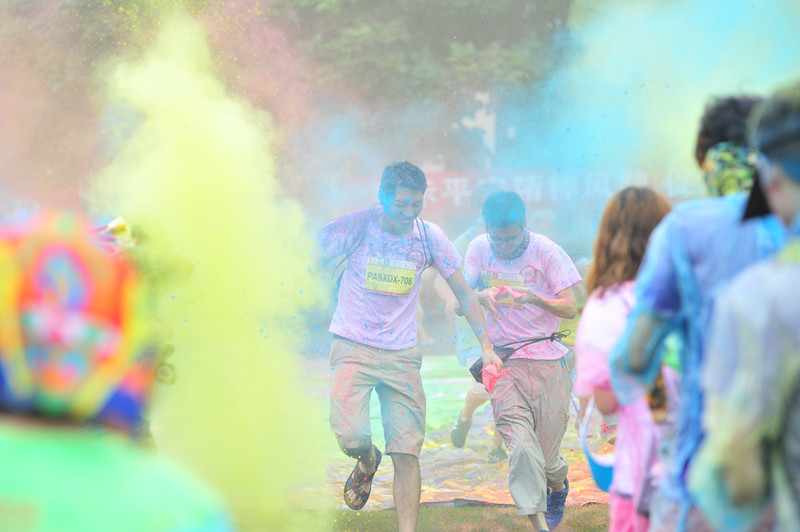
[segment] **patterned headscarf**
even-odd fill
[[[45,213],[24,224],[0,229],[0,402],[5,409],[82,420],[95,420],[125,429],[136,429],[153,383],[154,357],[149,342],[148,325],[142,316],[143,295],[137,272],[122,255],[113,253],[93,235],[88,221],[79,216],[60,213]]]
[[[723,142],[716,145],[709,150],[703,163],[704,177],[709,193],[713,196],[723,196],[739,192],[747,192],[752,188],[756,170],[756,151],[727,142]]]

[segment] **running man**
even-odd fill
[[[476,237],[469,245],[465,259],[465,280],[478,291],[479,302],[488,309],[487,333],[495,346],[532,339],[549,337],[558,330],[560,319],[571,319],[578,311],[573,287],[582,281],[569,257],[559,246],[547,238],[527,230],[525,205],[519,195],[512,192],[498,192],[489,196],[482,209],[487,233]],[[559,448],[568,423],[571,382],[564,358],[569,349],[559,342],[547,340],[526,346],[516,351],[504,364],[509,373],[500,378],[491,394],[491,401],[497,426],[509,451],[509,489],[520,515],[527,515],[535,531],[556,529],[562,518],[569,485],[567,478],[568,465]],[[500,287],[508,287],[521,294],[514,297],[500,294]]]
[[[470,328],[468,322],[461,316],[455,316],[455,309],[459,306],[457,301],[442,279],[437,275],[434,286],[438,294],[445,303],[447,316],[455,318],[456,328],[456,354],[458,362],[468,370],[482,355],[481,348]],[[472,419],[475,411],[489,400],[489,394],[484,385],[470,378],[471,383],[466,395],[463,408],[456,416],[456,422],[450,433],[452,444],[458,448],[464,447],[468,433],[472,425]],[[465,256],[468,245],[476,237],[486,232],[481,213],[482,207],[489,195],[499,190],[491,184],[483,184],[477,186],[470,197],[470,201],[474,223],[465,231],[455,239],[454,244],[460,255]],[[493,427],[492,441],[488,454],[488,463],[504,462],[508,457],[500,433]]]
[[[369,498],[372,480],[382,457],[381,452],[372,444],[368,413],[371,391],[375,389],[379,397],[386,444],[385,452],[391,455],[394,468],[393,490],[399,531],[415,531],[418,515],[421,485],[418,459],[425,433],[425,397],[420,376],[421,354],[417,347],[416,311],[422,270],[434,266],[451,288],[481,344],[484,363],[502,365],[484,331],[484,315],[477,298],[459,270],[461,259],[455,248],[438,226],[419,218],[427,185],[424,173],[413,164],[402,162],[386,167],[381,178],[378,206],[346,214],[327,225],[317,233],[319,245],[329,260],[344,255],[345,266],[338,294],[338,303],[329,329],[334,335],[330,358],[332,374],[330,406],[331,427],[343,452],[358,461],[345,485],[344,501],[352,509],[361,509]]]

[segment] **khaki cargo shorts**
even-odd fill
[[[357,450],[368,448],[372,441],[369,418],[369,406],[372,389],[377,392],[381,407],[381,414],[386,444],[385,454],[402,453],[418,457],[424,440],[426,413],[426,401],[420,374],[422,358],[420,351],[415,348],[400,350],[387,350],[372,347],[336,337],[332,343],[330,358],[331,373],[330,424],[340,446],[348,455],[357,456]]]

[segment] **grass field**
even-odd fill
[[[421,507],[418,532],[448,531],[461,532],[496,531],[531,531],[528,519],[518,516],[515,507],[493,506],[471,507]],[[340,511],[335,514],[332,530],[339,532],[379,532],[396,530],[395,512],[391,510],[364,512]],[[557,530],[559,532],[598,532],[608,530],[608,506],[604,504],[590,504],[582,507],[567,507],[564,520]]]
[[[354,511],[346,510],[288,510],[281,515],[257,516],[259,512],[255,510],[249,514],[251,519],[246,521],[238,520],[236,529],[242,532],[287,532],[301,530],[311,532],[393,532],[397,530],[395,510]],[[529,519],[519,516],[513,506],[495,505],[455,507],[451,506],[423,505],[420,510],[417,532],[502,532],[531,531]],[[583,506],[567,506],[563,523],[553,532],[597,532],[606,531],[608,527],[608,504],[587,504]]]
[[[431,354],[425,357],[422,371],[428,400],[426,438],[420,457],[423,499],[418,531],[500,531],[531,530],[528,518],[518,516],[508,490],[508,466],[506,462],[488,464],[486,457],[491,441],[491,409],[488,404],[477,411],[465,448],[457,449],[450,443],[450,430],[455,414],[461,409],[470,381],[468,375],[452,356]],[[244,532],[345,531],[396,531],[396,518],[393,508],[391,463],[382,466],[375,478],[372,496],[364,511],[356,512],[345,509],[341,501],[342,487],[353,466],[353,461],[342,454],[332,436],[320,444],[319,456],[328,465],[326,478],[304,489],[276,514],[264,514],[264,508],[247,508],[234,512],[239,530]],[[596,489],[580,451],[574,426],[570,423],[562,445],[562,452],[569,463],[571,488],[564,520],[557,532],[608,530],[607,496]],[[322,422],[327,423],[328,393],[327,387],[329,367],[324,360],[306,362],[305,368],[309,395],[318,404]],[[374,443],[381,449],[384,445],[377,398],[373,396],[370,410]],[[452,506],[465,501],[492,503],[480,506]]]

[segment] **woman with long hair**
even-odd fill
[[[574,392],[583,400],[594,397],[597,408],[604,414],[617,413],[618,421],[613,481],[610,488],[610,532],[647,531],[646,503],[643,499],[643,491],[654,454],[656,429],[646,398],[629,405],[618,405],[612,390],[608,355],[625,330],[627,319],[635,304],[634,281],[643,258],[650,234],[670,209],[668,201],[659,193],[649,187],[628,187],[614,195],[606,206],[593,250],[593,260],[586,279],[587,290],[589,294],[577,331],[575,345],[577,378]]]

